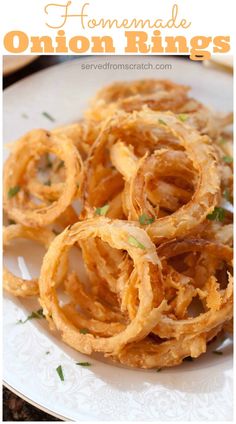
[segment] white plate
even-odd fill
[[[16,71],[29,64],[38,58],[38,55],[33,56],[33,55],[7,55],[3,56],[3,75],[6,76]]]
[[[6,384],[39,407],[67,420],[124,421],[178,421],[182,420],[217,421],[232,419],[232,346],[229,338],[223,346],[224,354],[220,356],[212,354],[217,344],[211,344],[207,353],[197,360],[182,365],[173,369],[166,369],[161,372],[128,369],[108,362],[98,356],[89,358],[69,348],[48,331],[46,323],[42,320],[32,320],[23,325],[15,323],[37,307],[30,301],[17,300],[5,294],[3,303],[4,331],[4,379]],[[38,127],[48,128],[77,120],[81,117],[90,97],[102,86],[116,80],[129,80],[143,78],[168,78],[174,81],[191,85],[193,96],[222,112],[232,110],[232,77],[217,70],[210,70],[198,64],[184,60],[160,57],[127,56],[113,57],[82,58],[56,66],[33,75],[8,88],[4,93],[4,141],[8,142],[17,138],[28,130]],[[82,70],[81,64],[102,64],[109,63],[114,65],[129,64],[172,64],[172,69],[159,71],[154,69],[145,70]],[[18,252],[8,254],[8,265],[11,261],[11,269],[18,271],[14,255],[25,256],[30,271],[36,273],[40,263],[41,250],[31,247],[28,256],[21,244],[17,246]],[[55,370],[59,364],[63,366],[65,381],[61,382]],[[88,361],[93,364],[88,368],[76,366],[75,361]],[[52,123],[41,113],[48,112],[56,120]]]

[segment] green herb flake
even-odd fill
[[[207,215],[207,219],[212,221],[214,220],[220,222],[222,222],[224,220],[225,216],[225,210],[223,208],[219,207],[215,207],[215,208],[212,213]]]
[[[108,211],[110,206],[108,204],[106,205],[102,206],[104,207],[96,208],[95,213],[97,215],[101,216],[105,216]]]
[[[50,354],[50,351],[48,351],[45,353],[46,355]]]
[[[181,122],[185,122],[188,118],[188,115],[183,113],[182,113],[178,115],[178,117]]]
[[[144,245],[138,241],[135,237],[131,236],[129,236],[128,241],[129,244],[135,247],[141,248],[141,249],[145,250],[146,249]]]
[[[182,360],[184,361],[189,362],[191,362],[195,360],[190,356],[186,357]]]
[[[223,355],[223,352],[222,351],[218,351],[216,350],[211,352],[214,354],[219,355]]]
[[[229,164],[233,162],[233,158],[230,156],[225,156],[222,158],[224,162]]]
[[[86,328],[82,328],[78,331],[82,334],[86,334],[90,331]]]
[[[154,222],[154,218],[149,216],[145,214],[142,214],[139,218],[139,223],[142,225],[146,225],[150,224]]]
[[[163,125],[167,125],[167,124],[164,120],[160,119],[159,118],[158,122]]]
[[[20,320],[17,322],[23,324],[32,319],[40,319],[45,318],[44,313],[43,315],[43,310],[42,308],[36,311],[34,311],[24,320]]]
[[[64,376],[63,372],[62,367],[60,364],[56,369],[56,371],[61,381],[64,381]]]
[[[11,187],[8,192],[8,198],[10,199],[16,195],[20,190],[20,186],[13,186],[15,187]]]
[[[218,141],[220,145],[221,143],[221,145],[226,143],[228,141],[224,138],[222,136]]]
[[[231,198],[229,190],[226,188],[223,192],[223,196],[227,201],[231,202],[232,198]]]
[[[26,113],[22,113],[21,116],[26,119],[28,119],[28,115]]]
[[[49,120],[53,122],[55,122],[55,120],[49,113],[44,111],[43,113],[42,111],[42,115],[48,119]]]
[[[93,365],[92,364],[88,362],[79,362],[75,364],[81,366],[86,367]]]
[[[162,368],[159,368],[155,371],[157,372],[161,372],[162,370]]]

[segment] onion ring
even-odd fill
[[[55,238],[48,251],[44,259],[39,280],[40,290],[40,302],[42,306],[46,317],[50,316],[58,330],[62,332],[62,338],[71,346],[83,353],[91,353],[93,350],[105,352],[118,352],[126,343],[143,338],[153,328],[160,318],[161,314],[168,307],[164,299],[158,307],[153,308],[153,298],[149,270],[149,264],[152,263],[159,267],[160,263],[155,250],[154,246],[144,230],[138,228],[134,225],[117,220],[111,221],[107,218],[100,217],[75,224]],[[133,261],[139,280],[139,306],[134,320],[129,323],[123,332],[109,338],[94,338],[91,334],[81,335],[65,316],[62,312],[57,299],[53,281],[61,255],[66,250],[77,241],[92,237],[101,237],[102,240],[108,243],[115,248],[127,250]],[[140,243],[145,246],[144,250],[133,246],[129,241],[130,237],[137,237]]]
[[[72,142],[64,136],[56,136],[45,131],[41,130],[34,130],[19,140],[5,164],[4,171],[4,194],[3,196],[4,208],[10,217],[23,225],[34,227],[42,227],[51,223],[62,214],[72,201],[78,192],[78,183],[81,179],[83,166],[79,155]],[[20,184],[24,176],[24,171],[28,163],[37,156],[46,152],[50,152],[59,156],[65,162],[66,177],[63,190],[59,199],[48,206],[40,206],[28,202],[28,208],[25,204],[25,197],[27,197],[23,186]],[[21,186],[21,192],[17,193],[14,197],[9,198],[9,189],[17,186]]]
[[[55,234],[51,231],[47,229],[36,229],[24,227],[20,225],[11,225],[3,228],[3,245],[6,246],[13,240],[17,238],[24,238],[32,240],[40,243],[44,245],[47,250],[52,241],[55,237]],[[15,276],[8,270],[5,267],[3,270],[3,288],[8,292],[15,296],[22,297],[36,296],[39,294],[38,279],[26,280]],[[60,270],[60,274],[56,276],[59,284],[62,281],[67,271],[67,265],[65,260]]]

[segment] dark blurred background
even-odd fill
[[[73,56],[69,55],[65,56],[61,55],[57,56],[53,55],[43,55],[45,56],[40,56],[28,65],[8,75],[3,77],[3,88],[6,88],[12,84],[36,72],[49,67],[66,61],[78,59],[80,57],[78,56]],[[83,58],[85,57],[84,55]]]

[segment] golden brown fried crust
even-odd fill
[[[43,244],[47,251],[44,257],[39,278],[28,281],[17,277],[5,268],[3,273],[4,289],[18,297],[34,296],[38,298],[50,328],[58,330],[64,342],[80,352],[88,354],[97,351],[129,367],[150,368],[176,366],[189,356],[196,358],[206,351],[208,342],[222,331],[232,331],[233,301],[232,262],[232,204],[233,191],[232,136],[226,127],[232,122],[231,114],[224,116],[214,112],[189,95],[189,88],[166,80],[150,80],[114,83],[99,91],[81,121],[49,131],[40,129],[31,131],[11,146],[11,153],[4,166],[4,208],[6,216],[17,223],[4,228],[3,235],[4,247],[17,238],[29,239]],[[72,247],[80,265],[79,275],[68,267],[69,253]],[[66,296],[66,301],[61,302],[61,293]]]

